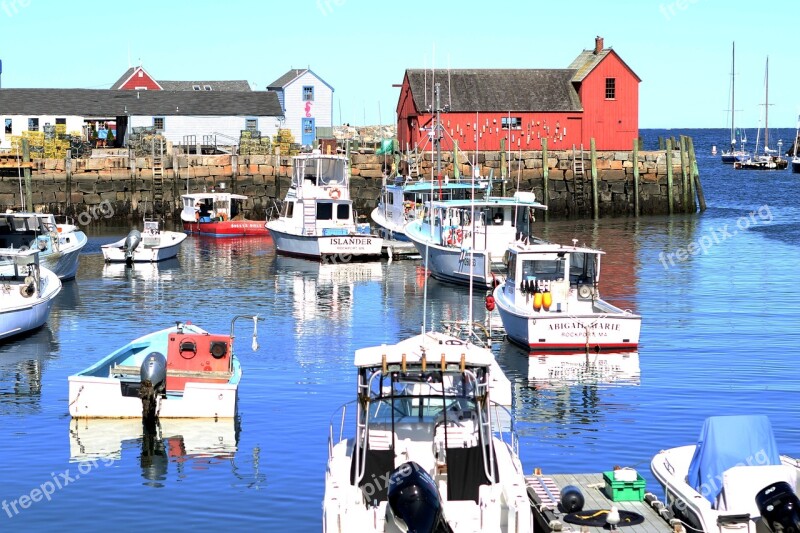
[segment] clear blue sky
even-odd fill
[[[754,129],[763,115],[765,58],[770,56],[770,126],[795,127],[800,104],[795,3],[785,0],[755,2],[735,0],[509,1],[368,0],[206,1],[149,0],[115,1],[0,0],[0,58],[3,62],[2,87],[108,88],[130,65],[141,63],[155,79],[182,80],[246,79],[259,91],[290,68],[309,67],[334,88],[334,124],[393,123],[400,84],[405,68],[565,68],[582,49],[593,48],[595,35],[600,35],[642,79],[640,86],[640,128],[723,127],[728,126],[731,42],[736,41],[736,92],[737,124]]]

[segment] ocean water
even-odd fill
[[[189,236],[175,261],[129,269],[104,264],[98,246],[125,235],[128,228],[91,227],[76,281],[66,283],[46,327],[30,336],[0,346],[0,506],[0,531],[141,529],[211,531],[319,531],[330,420],[338,406],[355,398],[354,349],[397,340],[420,332],[424,315],[430,325],[470,318],[484,320],[483,294],[429,280],[426,299],[418,260],[352,265],[327,265],[276,256],[270,239],[212,239]],[[793,268],[800,263],[800,176],[789,172],[735,171],[710,153],[711,145],[725,146],[725,130],[643,130],[646,148],[656,148],[658,135],[692,135],[708,207],[703,214],[538,223],[542,236],[559,242],[577,241],[604,249],[601,289],[604,298],[643,315],[640,350],[632,356],[536,358],[500,339],[492,347],[514,386],[514,415],[520,438],[520,455],[526,472],[538,467],[546,473],[600,472],[616,465],[636,467],[647,479],[647,490],[660,492],[648,470],[651,458],[661,449],[694,442],[707,415],[762,413],[770,416],[781,452],[800,457],[800,379],[797,368],[800,308]],[[71,420],[68,414],[67,377],[138,336],[186,319],[212,332],[228,332],[233,315],[257,313],[267,319],[258,325],[258,350],[252,351],[252,323],[237,321],[235,348],[245,371],[239,394],[239,418],[226,422],[164,423],[159,438],[144,438],[136,423]],[[788,144],[795,131],[771,132]]]

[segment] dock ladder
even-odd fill
[[[579,213],[585,209],[585,179],[584,156],[584,149],[581,143],[580,150],[580,156],[576,158],[576,150],[573,144],[573,160],[572,164],[573,168],[574,186],[574,196],[576,208]]]
[[[165,139],[162,135],[157,135],[152,138],[152,168],[153,194],[154,210],[156,202],[162,202],[164,197],[163,192],[163,180]]]

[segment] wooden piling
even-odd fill
[[[668,211],[671,216],[674,211],[673,173],[672,164],[672,138],[666,138],[666,164],[668,196]]]
[[[696,189],[696,193],[699,209],[702,213],[707,208],[704,196],[703,190],[697,165],[696,157],[692,139],[689,137],[689,155],[692,173],[692,183],[693,189]]]
[[[547,206],[549,203],[549,173],[548,160],[547,141],[546,137],[541,139],[542,147],[542,161],[543,183],[543,204]],[[548,218],[548,210],[544,211],[546,221]]]
[[[638,151],[640,148],[641,138],[637,139],[634,139],[633,144],[632,156],[633,170],[634,201],[634,215],[638,217],[640,212],[639,203],[639,174],[638,155]]]
[[[688,155],[686,145],[686,136],[682,135],[679,138],[682,186],[681,185],[682,197],[683,213],[690,213],[690,200],[689,193],[690,189],[689,184],[689,179],[690,173],[688,161]]]
[[[506,164],[506,152],[505,148],[506,140],[505,138],[500,138],[500,174],[503,181],[506,179],[506,171],[507,173]]]
[[[590,150],[591,172],[592,190],[593,212],[593,216],[595,219],[599,218],[598,189],[597,174],[597,164],[596,157],[595,138],[590,138]]]
[[[26,165],[23,171],[24,181],[24,205],[22,206],[24,211],[34,211],[32,196],[31,172],[30,165]],[[31,160],[30,155],[30,148],[28,139],[23,137],[21,140],[22,160],[23,163],[30,163]]]
[[[659,136],[658,137],[658,150],[660,151],[665,149],[664,141],[663,137]]]

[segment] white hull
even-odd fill
[[[471,252],[457,248],[439,246],[431,244],[427,245],[414,234],[409,234],[409,238],[414,244],[417,250],[424,259],[427,253],[427,267],[434,278],[443,281],[464,285],[472,284],[479,287],[492,288],[492,263],[488,260],[486,252],[476,250]],[[494,266],[498,273],[502,266],[502,263],[496,263]],[[498,258],[502,258],[502,254],[498,254]],[[495,279],[499,279],[499,275],[495,275]]]
[[[76,277],[79,264],[79,257],[82,249],[88,241],[86,235],[80,231],[76,231],[65,234],[59,234],[59,245],[57,250],[50,250],[43,252],[41,256],[41,265],[46,268],[52,271],[62,280],[70,280]]]
[[[380,256],[383,240],[375,235],[363,234],[357,234],[330,236],[320,235],[301,235],[287,231],[279,219],[268,223],[267,225],[278,252],[285,254],[320,259],[329,257],[336,258],[342,262],[378,257]]]
[[[131,260],[126,257],[125,243],[126,239],[122,239],[114,243],[107,244],[100,247],[106,262],[157,262],[166,260],[175,257],[180,249],[180,245],[187,237],[186,233],[167,231],[162,231],[156,244],[148,244],[145,242],[140,243],[134,251]]]
[[[510,340],[533,351],[538,350],[555,350],[575,352],[587,351],[635,351],[638,346],[641,324],[641,318],[613,307],[600,299],[594,303],[599,307],[604,306],[608,308],[608,312],[604,313],[574,315],[552,311],[522,311],[509,305],[508,301],[504,298],[502,290],[498,289],[495,293],[495,300],[506,334]]]
[[[72,417],[81,418],[142,418],[142,401],[137,397],[123,396],[119,379],[76,375],[78,376],[69,376],[69,412]],[[182,396],[169,395],[160,402],[159,418],[230,418],[236,415],[237,384],[188,382]]]
[[[400,224],[387,218],[380,206],[374,209],[371,214],[371,218],[375,224],[379,227],[379,233],[385,238],[398,241],[407,242],[410,240],[405,233],[404,229],[406,221],[404,218]]]
[[[41,294],[25,298],[21,295],[16,284],[11,285],[8,292],[3,291],[0,300],[0,340],[35,330],[46,323],[55,298],[61,290],[62,286],[61,282],[55,274],[45,269],[40,269],[42,279]]]

